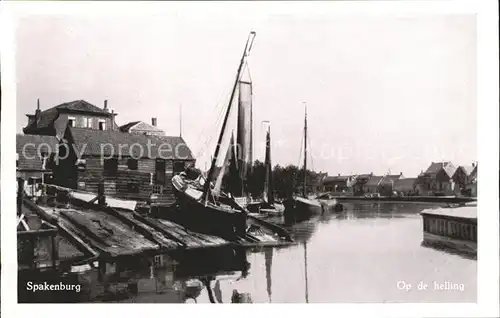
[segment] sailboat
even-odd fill
[[[251,158],[251,135],[242,134],[244,138],[240,137],[241,146],[248,151],[242,153],[246,159],[237,164],[239,160],[238,148],[234,148],[234,137],[233,130],[229,129],[229,120],[237,119],[239,124],[241,117],[232,116],[236,107],[232,107],[235,102],[236,91],[238,90],[240,96],[238,100],[241,110],[243,90],[248,91],[248,82],[241,80],[242,69],[245,63],[255,37],[255,32],[251,32],[247,40],[237,73],[214,153],[211,160],[211,165],[206,178],[201,176],[196,180],[189,180],[186,175],[179,174],[171,178],[177,203],[177,213],[171,212],[168,217],[173,221],[179,223],[192,230],[216,235],[231,240],[238,240],[242,238],[249,238],[253,241],[259,241],[266,240],[269,235],[288,242],[293,241],[287,231],[280,227],[250,216],[246,207],[237,201],[235,197],[245,192],[245,181],[250,167],[248,158]],[[225,173],[229,167],[230,182],[222,192],[222,186]],[[224,156],[219,157],[222,148],[227,150]],[[245,126],[247,133],[249,126]],[[172,217],[173,213],[177,217]]]
[[[266,149],[264,167],[265,165],[265,176],[264,189],[261,202],[251,203],[247,205],[247,209],[251,212],[255,212],[261,214],[265,214],[271,216],[278,216],[283,214],[284,210],[284,206],[281,204],[275,201],[274,194],[272,171],[271,156],[271,148],[270,125],[266,135]]]
[[[307,106],[305,106],[304,136],[304,167],[303,165],[304,176],[301,196],[291,197],[288,198],[284,201],[285,211],[284,210],[285,219],[290,220],[297,222],[300,222],[308,219],[314,215],[320,215],[324,212],[324,208],[318,200],[312,199],[307,198],[307,186],[306,182],[307,176]]]
[[[216,147],[206,179],[202,178],[198,180],[194,181],[189,180],[181,175],[177,175],[172,178],[172,182],[178,203],[178,210],[182,211],[180,219],[176,221],[182,224],[187,225],[192,229],[210,233],[216,235],[229,239],[234,239],[245,237],[247,225],[247,213],[246,209],[236,202],[232,196],[221,191],[221,185],[227,162],[233,151],[232,145],[228,145],[226,156],[223,158],[222,164],[216,177],[216,166],[221,150],[221,144],[225,141],[232,143],[233,137],[232,130],[230,134],[227,127],[231,112],[236,91],[240,82],[242,69],[245,63],[246,58],[251,50],[252,44],[256,33],[252,31],[248,37],[242,57],[238,68],[236,77],[224,118]]]

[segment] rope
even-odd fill
[[[314,164],[313,160],[312,151],[311,142],[309,137],[308,135],[309,148],[311,151],[310,150],[311,156],[310,154],[311,162],[311,171],[314,171]]]
[[[304,136],[302,134],[300,147],[301,151],[299,151],[298,167],[300,168],[301,164],[302,154],[302,150],[304,143],[303,144],[304,140]]]

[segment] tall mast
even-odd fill
[[[180,104],[179,115],[180,115],[179,120],[179,136],[182,137],[182,104]]]
[[[268,165],[267,169],[268,177],[268,190],[267,188],[268,194],[268,203],[273,205],[274,201],[274,192],[273,177],[272,175],[273,173],[271,161],[271,147],[270,126],[269,126],[266,140],[267,146],[268,160],[267,165]]]
[[[303,190],[303,197],[306,197],[307,192],[306,190],[307,170],[307,105],[304,101],[305,110],[305,114],[304,133],[304,171]]]
[[[253,30],[249,35],[245,47],[237,72],[236,79],[234,83],[231,95],[229,101],[227,109],[223,122],[222,127],[215,150],[215,153],[212,159],[211,166],[209,172],[207,176],[207,181],[205,182],[203,194],[204,193],[205,200],[207,200],[210,188],[210,184],[220,149],[220,146],[227,123],[232,103],[240,76],[241,70],[244,63],[246,57],[249,53],[251,49],[253,41],[256,34]]]

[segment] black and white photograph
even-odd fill
[[[164,303],[219,304],[232,303],[471,304],[478,303],[479,241],[478,215],[498,219],[498,210],[482,210],[483,157],[479,143],[479,96],[478,15],[471,12],[344,12],[333,2],[265,2],[145,3],[141,10],[120,11],[127,4],[92,5],[97,10],[44,10],[35,14],[18,14],[12,32],[15,51],[15,104],[4,121],[15,127],[15,147],[8,148],[15,166],[15,201],[16,218],[17,290],[17,303]],[[376,8],[376,1],[359,1]],[[489,107],[498,108],[498,98]]]

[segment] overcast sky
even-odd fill
[[[457,164],[469,164],[476,159],[476,22],[474,16],[441,15],[371,16],[330,14],[326,5],[302,14],[276,14],[262,7],[247,14],[234,5],[203,16],[191,7],[177,6],[175,12],[120,17],[116,15],[42,15],[26,17],[20,20],[17,32],[17,128],[19,132],[27,123],[26,113],[33,113],[40,97],[42,110],[67,101],[82,99],[101,107],[105,98],[116,113],[119,126],[135,119],[150,122],[151,117],[158,117],[158,126],[173,135],[179,135],[179,109],[181,104],[183,136],[195,155],[199,155],[209,136],[213,136],[205,150],[213,152],[217,131],[215,124],[218,114],[227,103],[243,48],[250,30],[258,32],[248,61],[254,88],[254,134],[256,159],[263,160],[264,148],[263,119],[271,122],[273,149],[273,164],[299,164],[304,117],[304,101],[308,106],[310,149],[309,167],[334,174],[403,172],[406,176],[415,176],[433,161],[450,160]],[[203,167],[206,156],[200,156],[199,166]]]

